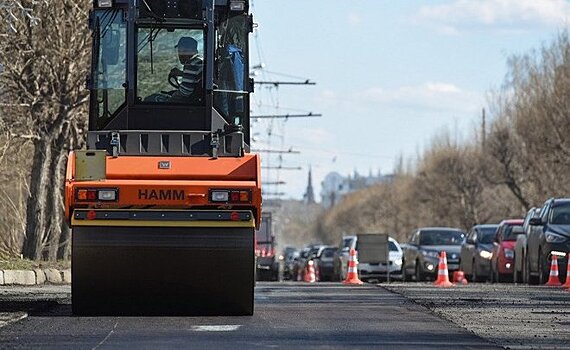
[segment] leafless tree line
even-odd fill
[[[68,151],[80,145],[86,121],[86,104],[89,97],[84,83],[88,72],[90,35],[87,25],[90,0],[60,0],[56,1],[12,0],[17,8],[29,9],[25,11],[0,12],[0,62],[6,67],[0,78],[0,195],[3,199],[0,208],[3,214],[0,218],[0,252],[7,254],[22,253],[24,257],[32,259],[45,259],[68,258],[70,251],[70,232],[64,221],[63,184]]]
[[[549,197],[570,195],[570,98],[570,42],[567,30],[563,31],[550,43],[523,55],[511,57],[508,61],[508,73],[501,87],[489,93],[489,106],[492,119],[488,127],[481,126],[468,140],[455,140],[447,133],[436,137],[430,146],[407,171],[404,166],[398,166],[393,182],[380,184],[361,192],[352,194],[319,218],[316,231],[319,238],[334,244],[342,234],[360,232],[386,232],[404,241],[414,228],[425,226],[451,226],[466,229],[477,223],[496,223],[505,218],[520,217],[532,206],[538,206]]]

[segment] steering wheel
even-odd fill
[[[178,78],[182,76],[183,72],[180,69],[176,68],[172,68],[169,74],[168,79],[169,84],[176,89],[178,89],[180,86],[180,82],[179,84]]]

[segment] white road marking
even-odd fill
[[[118,323],[118,321],[117,321],[114,326],[103,340],[94,347],[91,349],[93,350],[97,349],[99,347],[107,341],[114,332],[117,327]]]
[[[223,332],[234,331],[238,330],[241,326],[242,325],[198,325],[196,326],[192,326],[191,329],[192,331],[203,332]]]
[[[17,322],[24,319],[28,317],[28,316],[27,312],[15,312],[13,313],[0,313],[0,328],[1,328],[8,325],[9,324]]]

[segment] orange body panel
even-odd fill
[[[208,209],[249,209],[254,212],[257,226],[259,226],[261,211],[261,194],[260,159],[258,155],[248,154],[239,158],[221,158],[214,159],[199,157],[152,157],[134,156],[106,157],[106,179],[95,181],[75,181],[75,154],[71,152],[69,158],[66,177],[66,216],[69,221],[74,208],[158,208],[181,209],[203,208]],[[213,203],[209,202],[209,193],[211,189],[251,190],[251,202],[235,204]],[[109,202],[105,201],[83,202],[76,200],[75,193],[78,188],[115,188],[119,190],[117,201]],[[170,161],[170,169],[159,169],[159,162]]]

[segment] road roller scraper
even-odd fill
[[[259,228],[261,212],[260,156],[250,153],[249,93],[253,92],[253,82],[249,77],[249,37],[254,23],[245,0],[94,0],[88,23],[92,32],[92,59],[88,85],[90,90],[89,121],[86,149],[73,151],[69,157],[65,185],[66,215],[72,229],[72,308],[75,315],[252,315],[254,306],[254,229]]]

